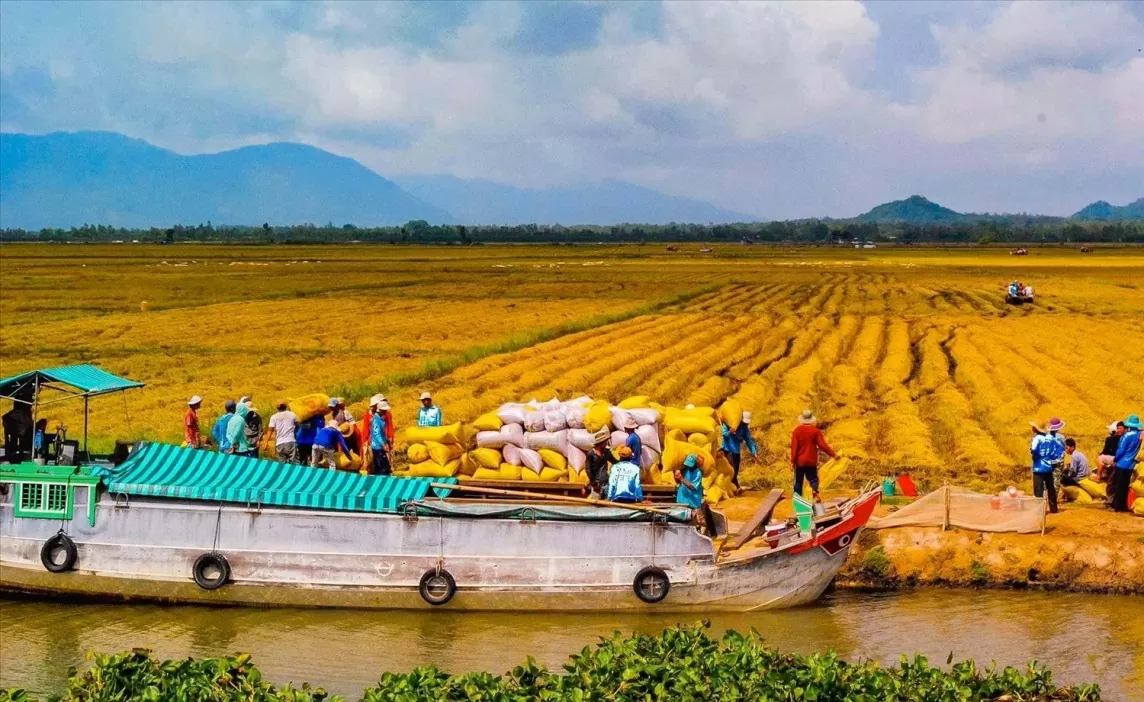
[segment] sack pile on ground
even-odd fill
[[[453,424],[435,427],[411,427],[405,430],[404,438],[408,443],[406,453],[409,464],[408,475],[416,477],[452,477],[460,472],[467,442],[463,427],[459,422]]]

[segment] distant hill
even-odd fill
[[[418,197],[451,213],[460,222],[477,225],[511,225],[535,223],[557,223],[565,225],[591,224],[606,225],[625,223],[660,224],[675,223],[723,223],[760,221],[758,216],[724,209],[696,199],[673,196],[625,182],[607,181],[595,184],[543,189],[519,188],[483,180],[463,179],[448,175],[396,177],[399,185]]]
[[[952,222],[966,220],[971,215],[965,215],[935,203],[920,195],[915,195],[908,198],[878,205],[866,213],[856,218],[860,222],[881,223],[885,222],[926,223]]]
[[[1085,220],[1102,220],[1115,221],[1144,219],[1144,197],[1123,206],[1115,206],[1103,200],[1093,202],[1072,215],[1072,219]]]
[[[421,218],[435,224],[453,222],[448,212],[423,202],[356,161],[309,146],[292,143],[275,143],[206,155],[184,156],[117,133],[81,132],[38,136],[0,132],[0,228],[72,227],[88,223],[130,228],[162,227],[208,222],[233,225],[353,223],[362,226],[394,225]]]

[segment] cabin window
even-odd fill
[[[15,516],[37,518],[54,518],[67,519],[71,517],[72,488],[66,484],[20,483],[19,490],[18,509],[15,510]]]

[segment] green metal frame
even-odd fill
[[[13,515],[22,518],[71,520],[74,514],[75,490],[76,485],[84,485],[89,487],[88,495],[87,514],[89,524],[94,526],[96,513],[96,492],[101,479],[91,474],[88,468],[84,467],[38,465],[33,462],[0,467],[0,483],[11,483],[15,489],[13,496]],[[43,486],[45,497],[53,486],[62,486],[66,489],[65,506],[59,510],[28,509],[22,506],[25,487],[29,485]]]

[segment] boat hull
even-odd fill
[[[279,509],[251,509],[175,500],[135,499],[125,507],[102,495],[93,524],[78,516],[65,525],[79,552],[75,568],[65,573],[49,573],[40,562],[40,548],[60,527],[60,521],[14,518],[10,504],[0,504],[0,589],[39,596],[224,605],[390,609],[434,609],[419,595],[418,582],[425,573],[441,566],[456,579],[457,595],[439,609],[498,611],[745,611],[805,604],[818,599],[838,572],[864,519],[845,526],[843,543],[805,544],[806,548],[759,552],[747,558],[715,560],[712,542],[688,524],[426,517]],[[206,552],[223,553],[231,568],[230,582],[215,590],[200,589],[191,576],[194,561]],[[672,582],[666,599],[649,605],[635,596],[632,580],[646,565],[661,568]]]

